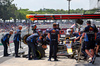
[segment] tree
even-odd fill
[[[2,1],[0,1],[0,3],[1,5],[0,5],[0,18],[2,18],[4,20],[5,23],[5,20],[9,20],[10,19],[10,17],[13,17],[14,15],[13,15],[15,13],[14,8],[16,10],[16,7],[14,6],[14,4],[12,4],[13,0],[2,0]],[[14,7],[13,6],[14,6]],[[12,9],[13,8],[13,9]],[[13,13],[13,14],[12,14]]]

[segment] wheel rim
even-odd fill
[[[36,54],[38,59],[39,58],[40,60],[41,56],[41,54],[37,49]]]

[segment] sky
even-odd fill
[[[14,3],[18,5],[17,6],[19,9],[20,7],[24,9],[27,8],[30,10],[35,11],[40,9],[41,8],[57,9],[61,9],[68,10],[68,1],[66,0],[14,0],[13,4]],[[71,4],[70,5],[71,7],[69,8],[73,9],[82,8],[86,10],[89,9],[89,0],[71,0]]]

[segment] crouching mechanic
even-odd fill
[[[2,43],[4,48],[4,57],[11,55],[9,54],[8,53],[9,40],[10,36],[14,33],[13,32],[11,29],[10,32],[4,35],[1,40]],[[8,45],[8,46],[7,47],[7,45]]]
[[[45,31],[43,31],[43,34],[38,38],[37,42],[39,42],[41,44],[44,51],[47,49],[47,44],[49,44],[49,40],[50,41],[47,36],[48,33]],[[46,57],[46,56],[45,55],[45,57]]]
[[[51,58],[54,53],[54,61],[58,61],[57,57],[56,53],[57,55],[57,51],[58,41],[60,41],[59,38],[60,38],[59,31],[60,30],[56,29],[56,23],[53,23],[53,29],[50,30],[48,34],[48,38],[50,39],[50,48],[49,57],[48,61],[51,61]]]
[[[31,54],[31,50],[33,52],[34,56],[34,60],[37,60],[38,59],[36,55],[37,44],[37,40],[39,36],[37,33],[35,33],[31,35],[27,38],[28,50],[28,60],[32,60]]]
[[[38,38],[38,42],[41,43],[43,48],[46,49],[47,48],[47,44],[49,44],[49,40],[47,36],[48,33],[45,31],[43,31],[43,34]]]
[[[82,38],[80,40],[80,44],[83,37],[84,38],[85,44],[85,50],[88,55],[91,59],[90,63],[94,63],[95,57],[94,53],[95,41],[96,33],[96,29],[95,28],[91,26],[91,22],[89,21],[87,21],[87,28],[86,26],[82,35]],[[89,49],[91,49],[91,52],[89,52]]]

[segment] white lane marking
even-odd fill
[[[15,48],[13,47],[9,48],[8,46],[8,50],[11,49]],[[0,50],[1,53],[3,50]],[[26,46],[27,47],[22,47],[24,48],[28,47]]]
[[[15,47],[10,47],[12,48],[8,48],[8,50],[13,48]],[[1,53],[3,50],[0,50]]]
[[[13,54],[14,52],[15,51],[10,52],[10,51],[8,52]],[[23,47],[23,49],[27,48],[27,46],[25,47]],[[2,55],[1,55],[0,58],[4,56]],[[2,51],[3,51],[3,50],[2,49]]]
[[[0,50],[0,52],[3,52],[3,50]]]
[[[0,58],[4,56],[2,55],[1,55]]]

